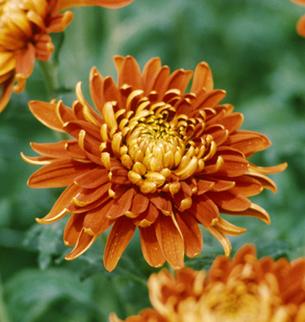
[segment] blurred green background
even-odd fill
[[[245,114],[244,128],[261,131],[269,136],[273,142],[272,148],[256,157],[255,161],[263,165],[271,165],[286,161],[290,162],[287,172],[274,176],[280,190],[275,194],[265,192],[255,199],[271,213],[272,225],[267,226],[251,218],[239,219],[238,223],[248,228],[248,233],[233,240],[234,251],[245,242],[251,242],[257,245],[260,255],[285,256],[292,259],[305,254],[305,196],[305,39],[300,38],[295,31],[295,23],[305,10],[292,4],[287,0],[137,0],[130,7],[117,11],[95,8],[75,9],[75,19],[64,35],[55,35],[54,40],[61,48],[54,57],[59,59],[58,78],[62,93],[56,94],[70,104],[74,94],[69,93],[79,79],[87,82],[90,66],[96,65],[104,75],[113,74],[112,55],[117,54],[133,54],[142,64],[151,57],[160,56],[163,62],[174,68],[192,68],[201,60],[207,60],[213,69],[216,87],[228,90],[227,101],[234,104],[237,110]],[[34,74],[28,82],[27,92],[13,98],[6,111],[0,117],[0,322],[93,322],[108,321],[108,312],[115,311],[122,317],[134,313],[148,304],[145,286],[145,280],[153,270],[144,263],[136,240],[130,245],[117,270],[111,275],[102,269],[101,261],[104,239],[99,240],[89,252],[76,261],[67,263],[62,259],[67,250],[63,247],[62,236],[63,223],[47,226],[37,226],[33,218],[47,214],[59,191],[30,190],[26,185],[27,178],[35,169],[21,161],[19,151],[29,152],[28,142],[33,141],[52,141],[56,139],[56,135],[39,124],[29,113],[26,102],[30,99],[49,99],[51,94],[46,85],[41,67],[37,64]],[[205,233],[205,248],[201,256],[190,264],[198,268],[208,266],[214,256],[222,251],[218,244]]]

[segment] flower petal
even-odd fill
[[[156,237],[155,228],[152,226],[151,226],[144,228],[140,228],[140,235],[141,247],[143,255],[148,264],[154,267],[159,267],[163,265],[165,261],[165,259],[163,255],[157,239]]]
[[[183,236],[185,250],[188,257],[194,257],[198,255],[201,251],[203,247],[202,235],[197,222],[192,215],[185,213],[187,214],[181,214],[177,215],[177,222],[180,228],[181,232]]]
[[[156,236],[163,255],[173,268],[178,269],[182,268],[184,265],[184,243],[183,238],[180,232],[177,227],[174,223],[172,217],[163,215],[159,217],[155,225],[156,229]]]
[[[130,218],[122,217],[117,220],[114,224],[110,233],[108,237],[104,253],[104,265],[106,270],[110,272],[114,270],[127,246],[134,234],[135,226]]]
[[[96,238],[94,235],[87,233],[86,229],[83,229],[80,234],[74,248],[73,249],[70,253],[65,256],[65,259],[68,260],[73,260],[80,256],[87,251],[94,242]]]
[[[28,185],[33,188],[53,188],[64,187],[68,185],[72,184],[75,178],[76,177],[89,170],[92,169],[92,165],[80,163],[76,161],[70,160],[56,160],[49,164],[42,167],[38,170],[32,174],[28,181]]]
[[[72,201],[72,200],[79,191],[79,187],[74,184],[72,184],[66,188],[56,201],[49,213],[44,217],[42,218],[36,218],[36,221],[41,224],[47,224],[52,223],[60,219],[64,216],[65,216],[68,211],[68,207]]]

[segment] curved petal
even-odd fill
[[[161,215],[158,219],[155,225],[156,229],[156,236],[163,255],[173,268],[178,269],[182,268],[184,265],[184,243],[183,238],[180,232],[177,227],[174,223],[172,217],[163,215]]]
[[[1,93],[0,100],[0,112],[2,112],[4,110],[8,103],[10,99],[13,92],[13,85],[14,79],[10,79],[3,84],[0,84],[0,95]]]
[[[80,256],[90,248],[90,247],[94,242],[96,238],[97,237],[92,234],[87,232],[86,229],[83,229],[80,234],[74,248],[73,249],[70,253],[65,256],[65,259],[68,260],[73,260]]]
[[[152,226],[151,226],[144,228],[140,228],[140,235],[141,247],[143,255],[148,264],[154,267],[159,267],[163,265],[165,261],[165,259],[163,255],[157,239],[156,237],[155,228]]]
[[[135,226],[131,220],[125,217],[122,217],[117,220],[113,226],[111,231],[108,237],[104,253],[104,265],[106,270],[110,272],[114,270],[127,246],[134,234]]]
[[[73,7],[86,6],[100,6],[110,8],[118,8],[126,6],[133,2],[133,0],[60,0],[58,1],[57,10],[61,10]]]

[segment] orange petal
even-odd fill
[[[304,37],[305,37],[305,16],[304,16],[300,18],[297,24],[297,30],[298,34]]]
[[[165,261],[165,259],[162,253],[161,249],[159,245],[156,237],[155,228],[152,226],[145,228],[140,228],[140,233],[141,247],[143,255],[145,259],[149,265],[155,267],[159,267],[163,265]]]
[[[101,234],[109,228],[112,223],[106,216],[106,214],[109,208],[113,205],[109,202],[107,202],[93,210],[89,210],[85,215],[85,220],[84,218],[83,227],[88,228],[97,236]]]
[[[27,48],[25,50],[19,51],[16,54],[16,73],[21,75],[27,78],[32,74],[35,63],[35,49],[33,45],[29,44]]]
[[[209,232],[220,242],[223,247],[224,251],[226,256],[229,256],[231,252],[232,247],[231,244],[230,240],[221,232],[215,228],[211,227],[208,227]]]
[[[65,149],[67,143],[73,141],[62,140],[64,141],[59,141],[55,143],[32,143],[30,144],[32,149],[36,152],[44,156],[47,156],[53,158],[60,158],[64,156],[67,152]]]
[[[199,93],[195,101],[193,102],[192,111],[196,111],[204,107],[213,107],[219,104],[223,99],[226,95],[226,92],[223,90],[213,90],[207,93],[203,91]]]
[[[104,81],[102,76],[96,68],[95,67],[91,69],[90,74],[90,93],[93,101],[95,105],[98,109],[100,111],[102,111],[103,106],[105,102],[102,94],[103,90],[103,83]]]
[[[211,224],[216,217],[217,219],[219,215],[219,211],[218,208],[214,202],[206,196],[202,195],[199,200],[194,200],[193,205],[189,210],[194,217],[202,224],[207,227],[207,226],[212,225]]]
[[[133,2],[133,0],[61,0],[59,1],[58,2],[57,9],[59,10],[66,9],[71,7],[88,6],[100,6],[110,8],[118,8],[123,7]]]
[[[237,212],[246,210],[247,209],[251,206],[251,202],[246,198],[240,195],[236,195],[228,191],[224,192],[214,193],[209,193],[209,197],[220,207],[224,210],[227,211]]]
[[[63,191],[63,192],[56,201],[54,205],[50,211],[45,217],[41,218],[36,218],[36,221],[41,224],[48,224],[57,221],[63,217],[64,216],[65,216],[68,211],[67,207],[69,206],[72,201],[72,200],[79,191],[79,187],[73,184],[72,184]]]
[[[249,176],[254,178],[258,181],[259,181],[263,188],[268,189],[273,192],[275,192],[277,191],[277,187],[274,181],[268,177],[264,175],[259,173],[250,172],[246,174],[250,175]]]
[[[96,238],[97,237],[92,234],[87,233],[86,229],[83,229],[80,234],[74,248],[73,249],[70,253],[65,256],[65,259],[68,260],[73,260],[80,256],[90,248],[90,247],[94,242]]]
[[[161,63],[160,58],[156,57],[151,59],[145,64],[143,72],[143,83],[145,95],[151,91],[156,78],[161,68]]]
[[[64,187],[73,183],[74,179],[78,176],[91,169],[91,165],[84,164],[71,160],[58,160],[52,162],[49,164],[42,167],[38,170],[32,174],[28,181],[28,185],[33,188],[51,188]]]
[[[84,207],[95,202],[96,201],[102,199],[106,196],[105,195],[107,193],[111,186],[110,182],[105,184],[95,189],[82,190],[78,195],[73,198],[73,202],[76,206],[80,207]]]
[[[198,225],[198,222],[194,219],[192,215],[188,214],[180,214],[182,215],[177,215],[177,222],[181,230],[182,236],[183,234],[184,243],[186,254],[189,257],[193,257],[198,255],[201,251],[203,247],[202,235]]]
[[[161,98],[165,92],[166,91],[169,78],[170,74],[170,70],[168,66],[162,66],[162,67],[159,72],[155,79],[152,89],[158,93],[158,97]]]
[[[105,249],[104,256],[104,265],[107,271],[111,272],[115,269],[120,259],[128,244],[132,238],[135,230],[135,226],[130,218],[122,217],[117,220],[113,226],[111,231],[108,237]]]
[[[170,200],[165,198],[158,195],[154,195],[154,196],[150,198],[150,202],[154,204],[154,206],[158,209],[165,215],[170,215],[172,212],[172,204]]]
[[[230,191],[235,194],[239,194],[246,197],[253,196],[259,194],[264,189],[263,185],[259,181],[254,178],[250,176],[241,176],[243,177],[236,178],[235,181],[235,187]]]
[[[124,83],[133,87],[133,89],[140,89],[143,87],[142,82],[141,70],[136,60],[131,56],[126,56],[125,58],[124,56],[121,66],[122,67],[118,69],[118,74],[119,84],[120,88]]]
[[[63,128],[63,124],[57,113],[57,104],[55,103],[48,103],[40,101],[30,101],[29,103],[29,107],[32,113],[41,123],[50,128],[57,131],[64,132]],[[67,110],[66,112],[71,114],[71,118],[73,117],[72,114],[72,110],[71,112]]]
[[[235,185],[235,181],[220,180],[215,178],[211,179],[210,177],[209,179],[214,181],[215,179],[215,183],[213,187],[212,186],[212,191],[219,192],[226,191],[232,189]]]
[[[99,168],[95,168],[78,176],[74,179],[74,183],[86,189],[93,189],[98,187],[108,182],[109,182],[108,174],[108,170]]]
[[[81,232],[83,228],[83,224],[84,216],[82,215],[77,214],[77,215],[72,214],[69,219],[65,227],[64,234],[64,241],[65,245],[70,246],[75,244],[79,237],[80,233]]]
[[[236,177],[240,176],[244,174],[248,171],[248,165],[249,165],[248,161],[244,158],[240,156],[227,154],[227,155],[223,154],[220,152],[222,158],[224,162],[221,168],[218,173],[219,175],[224,176],[232,177]]]
[[[275,166],[267,167],[260,167],[253,164],[250,164],[249,170],[252,172],[257,173],[257,172],[261,174],[272,174],[284,171],[288,166],[287,162],[286,162],[279,164]]]
[[[197,187],[198,189],[197,194],[199,195],[203,194],[212,189],[212,188],[215,184],[214,182],[205,180],[199,180],[197,183]]]
[[[1,92],[0,101],[0,112],[2,112],[4,110],[8,103],[13,92],[13,84],[14,80],[12,79],[7,80],[4,84],[0,84],[0,94]]]
[[[56,33],[63,32],[68,26],[71,22],[73,18],[73,13],[69,11],[67,11],[62,14],[59,14],[54,16],[50,18],[50,22],[47,27],[46,31],[49,33]]]
[[[240,216],[252,216],[257,218],[261,220],[267,224],[270,224],[270,217],[268,213],[261,207],[256,204],[252,203],[251,203],[250,207],[244,211],[234,212],[226,210],[227,215],[228,214]]]
[[[156,207],[151,203],[150,203],[148,208],[146,212],[142,214],[137,218],[134,221],[135,225],[143,228],[147,227],[151,225],[156,221],[160,214],[161,215],[162,215]]]
[[[209,66],[206,62],[200,62],[196,67],[194,74],[193,81],[191,89],[191,92],[196,93],[203,89],[208,92],[212,91],[214,86],[213,81],[213,76],[211,70]]]
[[[168,216],[160,215],[155,225],[156,227],[156,236],[163,255],[172,267],[176,269],[181,269],[184,265],[184,243],[183,238],[180,232],[177,227],[174,223],[172,217]]]
[[[246,232],[246,230],[245,228],[239,227],[231,223],[220,217],[219,216],[218,220],[214,226],[217,230],[221,231],[222,233],[234,236],[237,236],[245,232]]]
[[[188,85],[192,77],[192,71],[180,69],[173,72],[173,73],[170,77],[168,85],[168,89],[178,89],[183,94]]]
[[[135,190],[131,188],[132,189],[129,189],[116,199],[115,198],[112,206],[107,213],[107,217],[112,220],[118,218],[122,216],[128,211],[131,209],[132,201],[133,203],[133,198],[135,194]]]
[[[227,144],[231,146],[231,147],[241,151],[242,152],[247,156],[248,156],[256,152],[264,150],[270,146],[271,144],[270,140],[264,135],[257,132],[249,131],[239,131],[234,134],[231,135],[228,139]]]
[[[149,205],[149,200],[145,195],[138,193],[134,196],[134,198],[132,204],[131,212],[135,214],[136,215],[138,215],[142,213],[147,210],[147,209]]]
[[[244,120],[243,114],[239,113],[231,113],[223,118],[223,119],[219,121],[219,124],[223,125],[229,132],[230,134],[238,129],[239,129],[242,124]]]

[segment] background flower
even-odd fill
[[[142,72],[134,57],[115,56],[115,62],[118,73],[117,85],[111,77],[104,77],[93,67],[90,76],[90,92],[95,108],[91,106],[83,96],[80,82],[76,88],[77,99],[69,109],[61,102],[47,103],[35,101],[29,103],[31,111],[40,122],[54,130],[68,133],[72,139],[46,144],[32,143],[33,150],[39,153],[38,157],[22,156],[26,161],[44,166],[30,177],[28,184],[34,188],[50,188],[67,187],[48,214],[37,222],[47,224],[57,221],[67,214],[72,214],[65,228],[64,240],[67,245],[76,245],[66,259],[73,259],[84,253],[92,244],[98,236],[112,226],[107,242],[104,255],[104,265],[109,272],[114,269],[137,228],[140,230],[141,247],[145,259],[151,266],[159,267],[166,261],[175,268],[183,267],[185,254],[190,257],[198,255],[202,249],[202,235],[198,225],[203,225],[222,245],[226,255],[230,255],[231,245],[227,235],[238,235],[246,231],[221,217],[220,212],[241,216],[254,216],[269,224],[269,216],[264,209],[247,198],[258,194],[265,188],[276,192],[275,184],[266,174],[282,171],[287,165],[263,168],[249,162],[247,158],[271,145],[269,139],[258,132],[239,130],[244,118],[242,114],[234,112],[231,104],[219,105],[225,95],[225,91],[214,89],[212,72],[207,64],[202,62],[196,66],[194,72],[180,69],[171,73],[167,65],[163,67],[159,58],[149,59]],[[192,78],[190,91],[186,90]]]
[[[301,36],[305,37],[305,18],[304,16],[300,18],[297,25],[297,31]],[[305,1],[303,0],[293,0],[293,2],[295,2],[297,4],[305,6]]]
[[[196,271],[187,268],[177,271],[175,275],[165,270],[151,276],[148,282],[149,294],[153,309],[144,310],[140,315],[128,318],[126,322],[158,321],[163,322],[215,322],[219,321],[230,322],[248,321],[253,322],[259,321],[264,322],[300,322],[305,320],[305,292],[304,288],[305,268],[305,259],[300,259],[290,263],[285,259],[275,261],[269,257],[257,259],[255,248],[249,244],[240,249],[233,260],[221,256],[216,259],[209,271]],[[121,321],[114,315],[110,317],[110,322],[117,322]]]
[[[71,21],[73,16],[71,11],[62,11],[75,6],[87,6],[91,5],[115,8],[126,5],[133,0],[65,0],[61,1],[53,0],[2,0],[0,3],[0,28],[1,28],[0,41],[0,112],[5,108],[11,96],[12,92],[20,92],[24,90],[26,80],[32,73],[36,60],[47,61],[54,50],[54,46],[50,34],[64,31]]]

